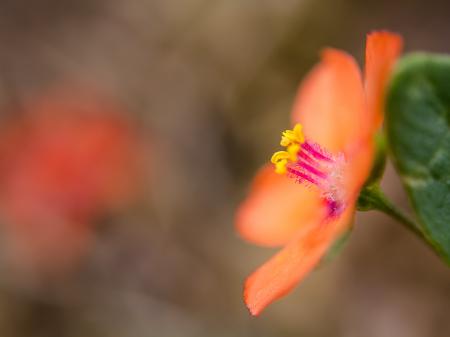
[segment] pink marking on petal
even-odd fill
[[[329,162],[333,161],[332,160],[329,156],[323,153],[319,146],[310,144],[309,142],[306,142],[302,144],[302,148],[310,154],[315,158],[321,160]]]
[[[289,174],[290,174],[294,177],[300,182],[304,180],[316,185],[320,184],[313,178],[307,174],[300,171],[300,170],[290,167],[288,167],[287,170]]]
[[[315,175],[321,178],[325,179],[327,176],[327,175],[319,170],[308,164],[302,161],[299,161],[297,164],[302,167],[306,170]]]
[[[326,205],[328,209],[328,217],[330,218],[339,216],[344,211],[345,207],[345,205],[341,202],[338,201],[331,198],[326,198],[325,201]]]
[[[309,164],[317,165],[317,161],[309,155],[304,151],[300,151],[297,156],[305,161],[311,163]]]

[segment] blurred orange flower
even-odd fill
[[[123,113],[110,103],[92,95],[63,91],[58,91],[30,101],[21,112],[5,123],[0,132],[0,208],[14,259],[24,266],[51,271],[71,265],[85,250],[93,233],[92,224],[96,217],[109,210],[123,205],[129,201],[136,186],[136,139]]]
[[[242,237],[254,243],[269,246],[286,245],[283,249],[248,277],[245,283],[244,300],[251,313],[256,316],[270,303],[286,294],[306,276],[317,264],[330,246],[351,224],[357,198],[360,190],[369,175],[373,160],[373,137],[382,124],[385,86],[392,67],[402,49],[402,37],[388,32],[375,32],[368,35],[366,45],[366,58],[364,83],[355,59],[346,53],[335,49],[327,49],[323,52],[321,61],[310,73],[300,87],[292,113],[294,128],[283,133],[281,145],[286,147],[286,151],[278,151],[272,158],[276,173],[271,164],[261,169],[253,184],[249,195],[237,211],[236,226]]]

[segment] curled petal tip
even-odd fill
[[[249,289],[249,284],[250,280],[251,279],[247,278],[244,285],[244,292],[243,294],[244,302],[250,314],[255,317],[259,315],[266,306],[267,305],[262,306],[257,304],[255,300],[250,298]]]
[[[366,48],[369,48],[369,52],[373,53],[374,55],[383,59],[387,57],[387,60],[396,59],[402,51],[403,47],[403,37],[397,33],[384,30],[378,31],[373,31],[367,34]]]
[[[251,316],[255,317],[259,316],[259,315],[261,311],[262,310],[258,310],[253,306],[247,302],[245,302],[245,304]]]
[[[401,35],[395,32],[394,32],[387,30],[374,30],[367,33],[367,37],[377,37],[375,36],[386,37],[398,38],[402,39]]]
[[[393,67],[403,48],[403,38],[399,34],[386,31],[375,31],[367,35],[366,46],[365,79],[365,88],[369,111],[372,118],[368,118],[373,126],[375,130],[379,128],[383,120],[384,112],[384,97],[386,84]]]
[[[257,310],[253,308],[248,305],[247,304],[247,308],[249,312],[251,315],[251,316],[255,317],[259,316],[260,312],[261,311],[255,311]]]

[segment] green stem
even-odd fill
[[[372,184],[374,185],[366,186],[361,192],[358,201],[358,209],[363,211],[372,210],[377,210],[382,212],[386,214],[403,224],[407,229],[411,231],[422,239],[426,241],[426,239],[424,235],[420,229],[418,224],[412,219],[394,205],[381,190],[378,184]]]

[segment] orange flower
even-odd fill
[[[85,251],[93,233],[92,225],[96,217],[127,202],[136,186],[136,142],[130,126],[115,106],[85,93],[71,93],[58,91],[31,101],[12,119],[3,123],[0,141],[0,210],[11,247],[10,252],[17,266],[26,269],[33,268],[52,272],[70,265]]]
[[[374,32],[367,36],[365,78],[363,83],[356,61],[349,55],[336,49],[326,49],[322,54],[322,60],[307,76],[300,88],[293,109],[292,120],[295,127],[283,133],[281,144],[286,150],[275,153],[271,161],[275,164],[275,173],[272,165],[262,168],[252,185],[250,193],[237,212],[236,225],[242,237],[257,244],[269,246],[286,245],[283,249],[248,277],[245,283],[244,300],[251,313],[256,316],[269,304],[292,290],[317,264],[330,246],[351,224],[356,202],[359,192],[369,175],[374,156],[373,139],[382,122],[384,90],[390,71],[402,48],[401,36],[386,32]]]

